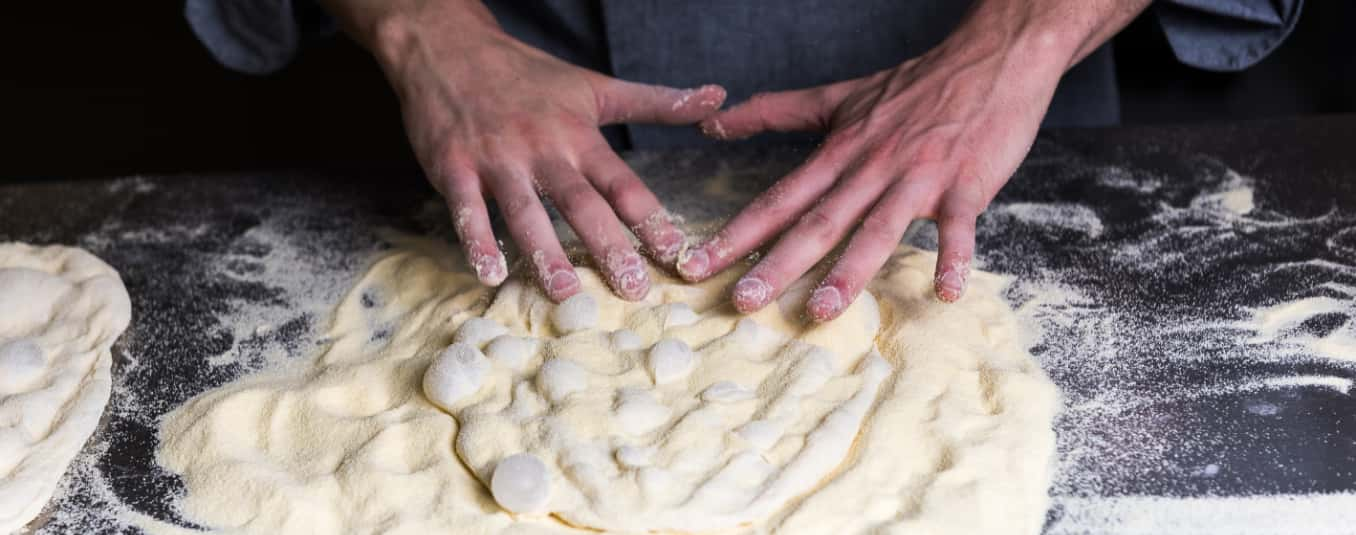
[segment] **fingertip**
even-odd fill
[[[580,291],[581,284],[572,265],[563,256],[553,260],[549,260],[543,251],[537,251],[532,254],[532,262],[535,267],[539,283],[544,292],[550,300],[558,303],[572,296]]]
[[[604,262],[610,284],[619,296],[629,301],[637,301],[643,299],[647,295],[650,288],[650,280],[645,268],[645,262],[636,252],[629,249],[609,252]]]
[[[719,109],[723,104],[727,96],[727,91],[723,86],[716,84],[708,84],[697,88],[696,92],[701,96],[697,101],[697,106],[712,111]]]
[[[772,286],[760,277],[747,275],[738,281],[732,292],[732,301],[735,307],[740,313],[747,314],[755,312],[766,306],[772,297]]]
[[[975,245],[974,229],[975,217],[964,210],[952,210],[951,214],[966,214],[964,215],[950,215],[939,220],[939,247],[935,279],[935,293],[942,302],[953,303],[962,298],[965,292],[970,273],[970,267]]]
[[[548,298],[557,303],[561,302],[579,292],[581,287],[579,280],[572,269],[561,269],[548,273],[542,283]]]
[[[839,316],[846,306],[843,291],[833,284],[825,283],[815,290],[811,295],[806,307],[807,313],[813,321],[821,323],[833,320]]]
[[[472,254],[472,265],[478,279],[483,285],[494,287],[501,285],[506,279],[508,274],[506,260],[502,253],[496,249],[491,253]]]
[[[681,249],[678,255],[677,263],[676,267],[679,274],[683,279],[689,282],[699,282],[705,278],[709,269],[710,263],[710,256],[702,247],[693,247]]]
[[[954,303],[963,297],[967,285],[969,273],[968,260],[961,258],[955,258],[948,261],[939,261],[934,283],[934,291],[939,300],[946,303]]]

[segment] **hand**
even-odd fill
[[[560,301],[576,293],[581,286],[537,194],[549,198],[575,230],[613,289],[625,299],[642,299],[650,289],[646,265],[629,240],[623,223],[633,230],[650,255],[661,264],[672,265],[685,238],[671,222],[654,195],[610,148],[597,127],[622,122],[693,124],[717,110],[725,98],[724,90],[716,85],[687,90],[625,82],[566,63],[505,35],[478,1],[445,0],[429,2],[329,0],[356,36],[374,51],[401,101],[407,133],[430,182],[444,196],[468,259],[483,284],[498,285],[508,273],[491,228],[485,197],[493,196],[519,249],[531,262],[536,277],[550,299]]]
[[[939,227],[939,251],[934,290],[941,300],[952,303],[963,295],[973,252],[976,219],[1028,152],[1061,74],[1132,18],[1147,0],[1134,0],[1134,10],[1107,0],[986,1],[977,6],[953,35],[927,54],[871,76],[808,89],[762,94],[702,122],[703,132],[719,139],[737,139],[765,131],[828,131],[825,141],[805,163],[755,199],[708,242],[682,252],[678,271],[689,280],[702,280],[723,269],[787,228],[771,250],[735,284],[732,298],[737,310],[746,313],[765,307],[852,233],[840,257],[810,296],[806,309],[812,319],[823,322],[839,315],[853,301],[896,248],[913,218],[934,219]],[[1050,22],[1088,29],[1074,39],[1040,29]],[[1099,24],[1080,24],[1091,15]],[[1068,12],[1094,8],[1098,13]]]

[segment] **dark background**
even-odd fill
[[[309,43],[288,70],[258,78],[228,71],[214,62],[183,21],[181,1],[142,1],[134,2],[26,2],[11,7],[0,27],[0,163],[0,181],[183,172],[296,168],[358,170],[415,170],[400,124],[397,105],[374,62],[342,35]],[[1313,0],[1307,3],[1295,34],[1273,55],[1243,73],[1210,73],[1178,65],[1152,18],[1142,17],[1116,39],[1125,124],[1200,122],[1356,111],[1356,1]]]

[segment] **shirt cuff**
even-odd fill
[[[228,68],[249,74],[262,75],[279,71],[292,61],[306,36],[334,33],[335,23],[313,2],[309,0],[186,0],[184,13],[190,28],[217,61]]]
[[[1303,0],[1167,0],[1156,3],[1155,14],[1177,59],[1190,66],[1213,71],[1239,71],[1259,62],[1280,45],[1293,29],[1301,12]]]

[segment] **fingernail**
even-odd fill
[[[490,286],[497,286],[503,282],[507,276],[506,260],[502,254],[497,251],[493,252],[495,253],[478,255],[473,261],[473,265],[477,278],[483,283]]]
[[[686,279],[690,281],[697,280],[704,276],[709,268],[710,259],[707,253],[699,247],[688,249],[680,252],[678,269],[680,274]]]
[[[841,311],[844,305],[841,292],[834,286],[826,285],[814,290],[807,305],[807,311],[812,318],[817,321],[827,321],[836,317]]]
[[[733,293],[733,300],[736,307],[740,312],[747,313],[755,311],[766,305],[771,296],[771,288],[769,284],[757,277],[747,277],[740,280],[735,286]]]
[[[644,262],[636,252],[627,250],[628,251],[610,253],[607,261],[609,270],[612,274],[615,287],[620,295],[629,300],[636,300],[644,297],[649,290],[649,281],[645,269]]]
[[[959,269],[955,266],[947,266],[939,273],[935,280],[935,291],[939,299],[950,304],[960,299],[965,290],[966,284],[966,274],[963,269]]]
[[[654,244],[650,251],[655,259],[662,264],[672,267],[679,255],[686,240],[685,234],[672,225],[672,219],[667,212],[658,209],[633,230],[638,235],[650,235]]]
[[[555,299],[563,299],[572,295],[579,289],[580,283],[572,269],[557,269],[548,275],[545,285],[548,293]]]

